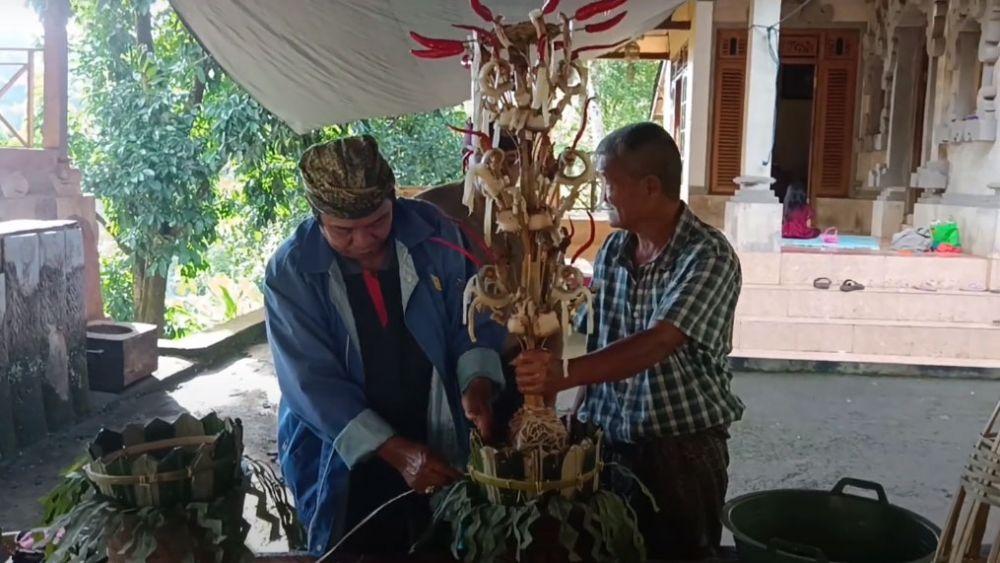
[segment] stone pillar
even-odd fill
[[[49,430],[55,430],[70,424],[74,419],[69,390],[65,316],[66,312],[66,230],[55,230],[39,233],[39,258],[40,266],[38,294],[41,305],[39,330],[45,341],[43,346],[44,368],[41,379],[46,420]]]
[[[923,124],[924,137],[921,153],[921,165],[911,177],[910,186],[924,189],[920,200],[925,203],[939,197],[935,193],[945,190],[948,184],[949,162],[940,157],[938,148],[942,142],[947,142],[949,138],[946,129],[939,126],[946,106],[946,95],[937,95],[942,86],[944,75],[941,56],[944,52],[944,43],[929,33],[927,45],[927,52],[929,59],[927,89],[925,95],[925,112]]]
[[[905,199],[906,189],[901,187],[882,188],[872,206],[872,228],[871,236],[880,239],[889,239],[899,231],[904,221],[905,209]]]
[[[958,33],[957,43],[955,47],[955,55],[954,68],[951,84],[951,97],[952,101],[950,105],[951,141],[961,142],[966,140],[965,119],[976,112],[977,93],[974,89],[974,84],[979,80],[976,76],[979,45],[977,33],[970,31],[963,31]]]
[[[921,153],[921,166],[937,158],[937,146],[935,142],[936,104],[939,58],[929,53],[928,64],[928,72],[926,89],[924,94],[925,98],[924,102],[925,108],[923,119],[923,135]]]
[[[916,82],[920,71],[922,30],[918,28],[899,28],[897,32],[897,52],[895,68],[893,72],[888,134],[886,169],[880,179],[879,188],[904,187],[908,184],[910,172],[912,168],[912,154],[915,129],[915,114],[917,101],[913,86]]]
[[[998,121],[996,117],[996,98],[998,93],[996,67],[1000,59],[1000,6],[994,1],[987,9],[981,28],[981,33],[978,57],[983,66],[981,86],[977,100],[977,113],[981,120],[979,133],[983,140],[995,141],[997,137]]]
[[[68,128],[67,118],[68,112],[68,44],[66,26],[70,12],[69,0],[46,0],[43,13],[44,41],[44,86],[43,90],[44,98],[43,146],[48,149],[56,149],[60,151],[60,157],[65,159],[67,152]]]
[[[5,337],[0,333],[0,460],[14,455],[17,449],[14,428],[11,391],[9,374],[10,370],[10,364]],[[3,271],[3,263],[0,259],[0,329],[6,326],[6,277]]]
[[[86,247],[82,229],[66,230],[66,247],[65,276],[66,290],[65,315],[64,319],[65,327],[69,390],[74,413],[79,417],[90,413],[89,384],[86,345],[86,329],[87,321],[85,267]]]
[[[894,37],[894,63],[890,84],[887,131],[888,135],[886,163],[874,171],[871,181],[880,191],[872,209],[872,236],[881,239],[889,238],[900,229],[904,219],[906,189],[911,181],[910,174],[913,164],[913,146],[915,131],[915,114],[917,102],[913,87],[918,77],[922,55],[923,30],[919,28],[898,28]]]
[[[714,2],[705,0],[697,0],[695,4],[694,16],[691,25],[688,55],[689,80],[687,82],[688,115],[685,121],[688,127],[688,131],[684,157],[684,171],[685,179],[682,183],[689,193],[682,193],[683,199],[687,199],[691,190],[697,193],[707,193],[707,175],[710,122],[712,71],[714,36],[713,20]]]
[[[9,358],[7,374],[12,400],[12,418],[18,444],[27,445],[44,438],[47,433],[42,387],[45,359],[45,341],[39,329],[42,312],[39,288],[40,262],[39,237],[35,233],[9,235],[2,239],[3,268],[6,278],[6,291],[5,296],[8,306],[2,331]]]
[[[752,0],[750,9],[742,149],[742,175],[734,180],[741,187],[725,207],[725,231],[736,250],[772,252],[780,251],[782,206],[770,187],[774,180],[771,176],[771,156],[775,124],[778,62],[773,58],[779,43],[779,22],[781,18],[781,0]]]

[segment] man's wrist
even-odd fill
[[[496,395],[497,387],[494,381],[490,378],[486,376],[477,376],[470,380],[462,394],[466,396],[477,393],[485,393],[489,399]]]
[[[408,446],[408,441],[402,437],[396,436],[392,436],[376,449],[376,455],[395,469],[399,470],[400,466],[404,463],[405,456],[402,451]]]
[[[581,369],[580,357],[567,360],[560,360],[562,377],[560,381],[560,391],[569,390],[582,384],[579,381]]]

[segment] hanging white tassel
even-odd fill
[[[475,161],[475,154],[470,159],[468,168],[465,175],[462,200],[463,205],[468,209],[469,215],[473,214],[475,210],[476,192],[475,185],[476,175],[474,168],[477,164]]]
[[[473,130],[480,130],[478,121],[482,110],[482,102],[479,91],[479,80],[471,80],[471,98],[473,106],[472,111],[472,126]],[[478,42],[474,42],[472,47],[473,53],[471,71],[471,76],[478,77],[480,73],[482,60],[481,47]],[[475,39],[475,35],[469,35],[470,40]]]
[[[484,237],[487,247],[492,247],[493,222],[493,212],[494,202],[491,197],[487,197],[485,205],[484,222]]]
[[[475,290],[475,285],[478,275],[478,274],[471,277],[468,281],[463,294],[463,324],[468,326],[469,317],[470,315],[469,310]]]

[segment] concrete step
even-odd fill
[[[943,288],[958,289],[975,284],[991,287],[990,259],[967,255],[903,254],[888,252],[855,252],[792,251],[787,249],[780,253],[740,253],[744,276],[744,283],[778,285],[811,285],[813,280],[819,277],[827,277],[838,283],[846,279],[852,279],[871,288],[908,288],[928,282],[934,283]],[[1000,277],[1000,267],[994,266],[994,278]],[[1000,279],[992,279],[994,287],[1000,283]]]
[[[730,358],[735,369],[749,371],[788,372],[816,372],[837,374],[882,375],[908,377],[969,378],[1000,380],[1000,360],[957,358],[937,358],[922,356],[899,356],[884,354],[868,354],[784,351],[736,349],[731,353]]]
[[[819,352],[963,359],[1000,360],[1000,327],[982,323],[923,322],[855,319],[823,319],[771,317],[737,316],[733,344],[735,349],[775,352]]]
[[[775,285],[747,284],[743,286],[737,310],[737,316],[816,319],[859,320],[874,320],[922,322],[968,323],[990,325],[1000,320],[1000,294],[981,291],[967,291],[941,290],[932,292],[910,289],[867,288],[861,291],[847,292],[840,291],[837,284],[827,290],[820,290],[808,285]]]

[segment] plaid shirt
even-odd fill
[[[686,342],[666,359],[641,373],[620,381],[588,386],[586,399],[579,412],[579,420],[600,425],[611,442],[633,443],[645,438],[683,435],[729,424],[740,419],[745,406],[730,388],[731,374],[726,356],[731,352],[734,314],[741,285],[739,258],[722,234],[699,219],[685,207],[671,242],[654,260],[637,268],[633,265],[636,236],[625,231],[612,233],[596,258],[593,281],[595,329],[588,339],[588,351],[595,351],[664,322],[670,323],[688,336]],[[584,316],[577,318],[577,329],[582,332]]]

